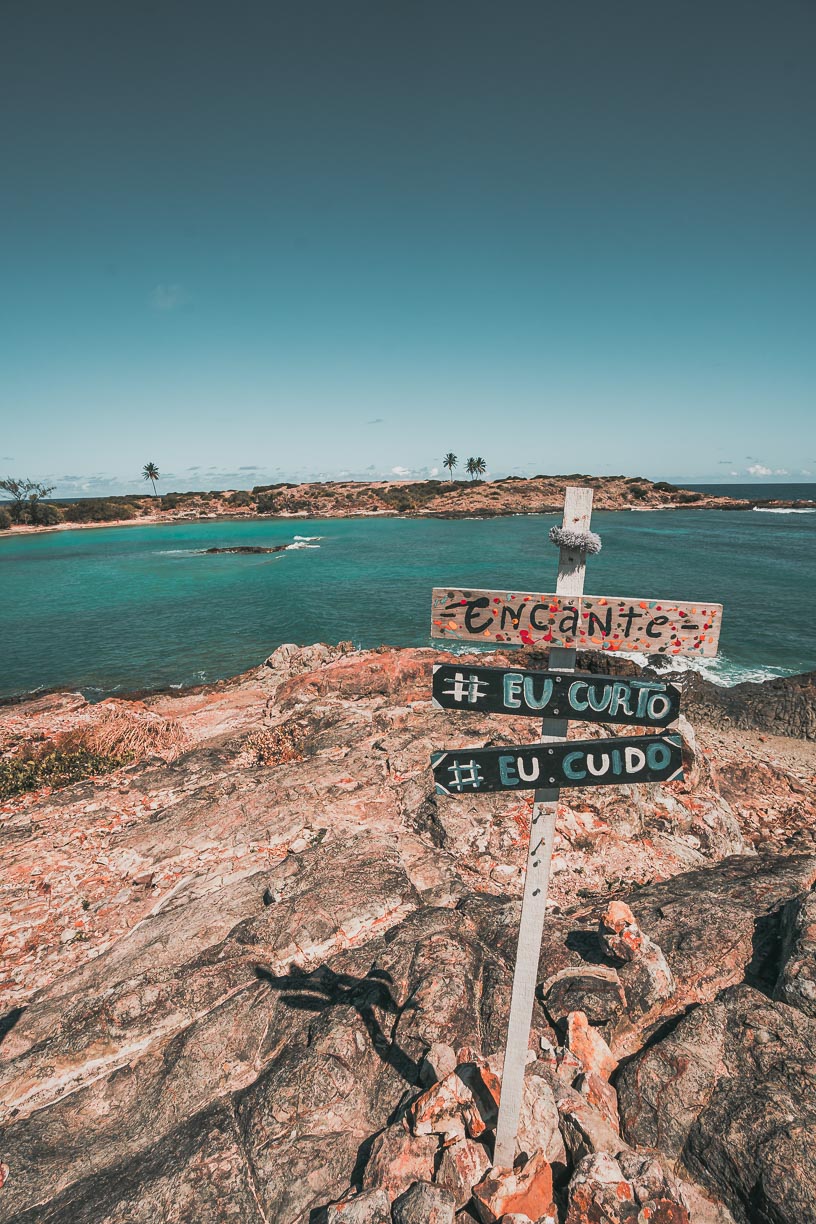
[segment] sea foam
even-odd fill
[[[762,683],[774,679],[796,674],[796,669],[784,668],[767,665],[742,665],[721,654],[714,658],[702,658],[680,655],[664,656],[649,656],[641,652],[628,652],[617,650],[614,657],[629,658],[640,667],[653,666],[656,658],[661,662],[655,670],[678,673],[689,671],[697,672],[712,683],[722,687],[731,687],[744,682]],[[485,654],[500,650],[501,646],[450,640],[443,648],[452,655],[466,654]],[[428,641],[435,649],[439,649],[438,641]]]
[[[816,508],[778,508],[753,506],[754,512],[770,514],[784,515],[795,514],[811,514],[816,513]]]

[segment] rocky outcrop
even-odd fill
[[[761,683],[746,682],[729,687],[711,684],[698,673],[688,672],[678,678],[683,689],[684,710],[692,717],[725,729],[752,729],[776,735],[783,735],[810,740],[816,739],[816,672],[768,680]]]
[[[678,1191],[666,1176],[657,1158],[630,1152],[620,1154],[617,1159],[605,1152],[585,1156],[578,1165],[569,1187],[566,1224],[595,1224],[599,1221],[614,1224],[689,1224],[689,1213],[678,1199]]]
[[[693,1192],[635,1171],[632,1145],[647,1146],[667,1177],[669,1161],[744,1212],[750,1163],[778,1150],[797,1176],[812,1175],[783,1137],[749,1117],[749,1086],[783,1103],[792,1142],[812,1124],[805,1092],[807,1016],[767,996],[806,999],[809,923],[806,896],[816,880],[816,858],[809,854],[746,854],[736,816],[715,785],[705,729],[696,728],[696,781],[603,794],[566,793],[559,809],[551,904],[545,924],[515,1171],[491,1168],[530,805],[511,796],[453,800],[431,794],[427,759],[443,733],[429,702],[430,651],[356,652],[347,647],[280,648],[263,668],[209,689],[143,702],[145,711],[176,719],[188,746],[170,761],[154,757],[58,792],[32,792],[0,812],[5,894],[0,1062],[0,1221],[16,1224],[258,1221],[303,1224],[310,1218],[377,1224],[427,1211],[474,1210],[473,1188],[482,1185],[484,1210],[519,1216],[524,1185],[547,1189],[561,1214],[594,1211],[612,1184],[633,1207],[677,1219]],[[3,711],[8,735],[99,717],[82,699],[60,698]],[[699,1015],[699,1089],[674,1098],[658,1059]],[[443,722],[447,741],[483,743],[517,734],[497,717],[449,715]],[[708,1048],[726,1051],[734,1076],[705,1061]],[[637,1106],[628,1085],[637,1073],[645,1088]],[[750,998],[750,1015],[731,1001]]]
[[[364,1152],[379,1172],[363,1184],[402,1191],[409,1186],[388,1181],[392,1165],[405,1169],[403,1181],[429,1180],[442,1145],[468,1136],[478,1141],[495,1121],[496,1081],[475,1062],[451,1093],[441,1084],[422,1093],[420,1067],[433,1044],[497,1053],[502,1046],[508,1008],[512,941],[495,939],[496,904],[425,907],[390,844],[359,837],[309,850],[233,886],[214,913],[210,898],[182,898],[66,979],[59,979],[29,1005],[2,1041],[2,1158],[9,1171],[0,1202],[1,1219],[23,1221],[128,1219],[147,1220],[157,1201],[181,1202],[201,1161],[214,1170],[223,1162],[236,1191],[273,1218],[294,1221],[346,1193]],[[673,933],[677,944],[665,950],[678,989],[667,1016],[709,993],[714,1008],[722,985],[750,965],[753,922],[792,897],[816,871],[814,860],[739,861],[653,886],[650,895],[629,897],[643,927]],[[573,1160],[611,1146],[614,1157],[626,1145],[588,1097],[562,1081],[556,1093],[560,1127]],[[572,1018],[566,1028],[575,1049],[566,1073],[570,1082],[611,1066],[602,1044],[586,1033],[584,1019]],[[679,1154],[681,1111],[673,1105],[669,1132],[635,1115],[625,1089],[626,1139]],[[551,935],[546,948],[568,959],[594,956],[580,916],[561,915],[551,925],[560,931],[560,954]],[[528,1156],[547,1145],[547,1163],[565,1159],[546,1104],[543,1114],[530,1105]],[[417,1129],[434,1137],[423,1156],[422,1137],[383,1129],[407,1097]],[[727,896],[729,929],[706,923]],[[532,1039],[550,1041],[546,1014],[538,1013]],[[721,963],[702,984],[698,975],[703,944],[710,964]],[[530,1073],[553,1091],[548,1065],[534,1062]],[[672,1036],[648,1048],[644,1060],[671,1048]],[[701,1139],[695,1173],[701,1178],[707,1143]],[[756,994],[761,1006],[791,1011]],[[707,1012],[700,1006],[675,1031]],[[684,916],[669,922],[673,899]],[[624,1085],[634,1073],[632,1063],[620,1075]],[[755,1083],[756,1072],[746,1067],[745,1083]]]
[[[789,902],[783,911],[781,936],[782,940],[781,969],[774,992],[774,997],[797,1008],[816,1020],[816,893],[811,892]]]
[[[633,1059],[619,1076],[618,1088],[624,1132],[629,1142],[656,1146],[670,1157],[679,1161],[726,1202],[737,1219],[749,1224],[793,1224],[816,1219],[816,1022],[782,1003],[772,1001],[749,986],[738,986],[725,991],[715,1000],[691,1011],[671,1033]]]
[[[611,953],[607,944],[610,912],[622,912],[601,902],[551,917],[545,925],[539,969],[539,992],[545,1014],[558,1032],[564,1031],[569,1012],[582,1011],[594,1027],[600,1029],[617,1057],[636,1050],[665,1022],[683,1014],[689,1007],[715,998],[724,988],[747,979],[772,991],[777,974],[783,911],[787,902],[816,884],[816,856],[732,856],[713,868],[684,873],[635,891],[627,900],[643,951],[627,961]],[[488,940],[512,962],[519,911],[514,903],[473,895],[460,902],[460,910],[477,922]]]

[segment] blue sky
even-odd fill
[[[447,450],[485,456],[492,474],[578,471],[695,479],[810,479],[815,472],[816,286],[814,99],[815,6],[805,0],[694,4],[592,0],[575,4],[332,0],[286,5],[270,0],[212,3],[11,0],[0,8],[0,154],[3,226],[0,230],[0,471],[54,481],[62,494],[138,488],[142,463],[157,461],[166,487],[206,488],[309,476],[429,474]]]

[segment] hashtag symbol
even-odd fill
[[[466,787],[471,786],[474,790],[479,788],[483,779],[479,764],[472,758],[469,762],[461,763],[457,760],[447,767],[452,776],[450,787],[460,792]]]
[[[449,687],[444,691],[444,696],[452,696],[456,702],[462,703],[466,698],[469,703],[474,704],[479,697],[483,695],[487,688],[487,684],[479,676],[471,673],[466,679],[462,671],[457,671],[453,678],[448,678]]]

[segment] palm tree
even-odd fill
[[[454,468],[458,466],[458,457],[453,453],[448,451],[443,460],[443,466],[449,470],[449,478],[452,482],[452,472]]]
[[[467,461],[465,466],[468,474],[472,481],[476,473],[476,460],[471,456]]]
[[[142,472],[143,478],[146,481],[151,481],[153,485],[154,497],[156,496],[156,480],[159,479],[159,471],[157,466],[154,462],[149,462],[144,465]]]
[[[486,461],[480,456],[474,460],[474,470],[477,476],[481,477],[486,471]]]

